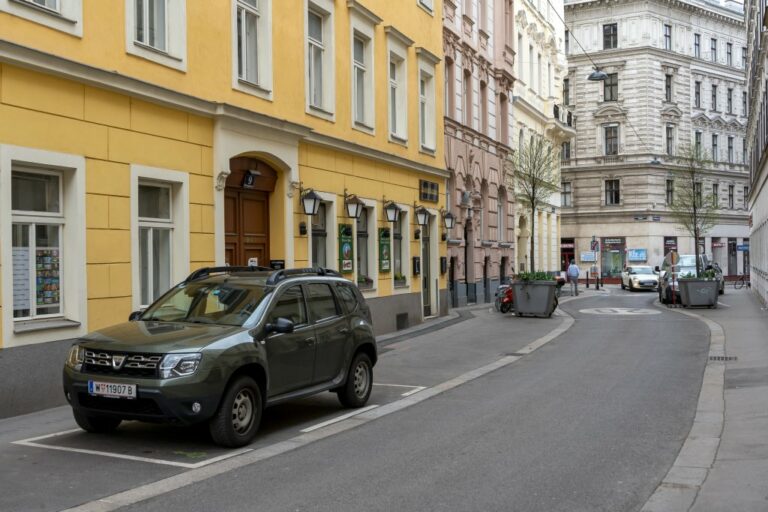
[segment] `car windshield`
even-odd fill
[[[149,307],[142,316],[141,321],[157,321],[199,323],[240,326],[245,322],[265,296],[265,290],[264,286],[252,285],[233,284],[228,282],[214,283],[184,283],[178,286]]]
[[[678,266],[683,267],[696,267],[696,260],[694,255],[684,255],[680,257],[678,265]]]
[[[650,266],[635,266],[637,267],[632,267],[630,271],[630,274],[652,274],[653,272]]]

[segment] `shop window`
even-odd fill
[[[373,281],[371,275],[370,256],[373,252],[371,248],[373,238],[369,232],[369,226],[370,208],[363,208],[359,218],[356,221],[356,240],[357,262],[357,274],[358,286],[361,288],[373,288]]]
[[[173,230],[171,187],[167,185],[145,184],[139,184],[139,211],[138,225],[139,229],[139,245],[140,299],[142,306],[149,305],[169,289],[172,283],[172,263],[171,254]]]

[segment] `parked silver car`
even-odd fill
[[[665,262],[660,269],[661,279],[658,289],[659,291],[659,301],[664,304],[669,303],[673,301],[672,290],[674,290],[675,302],[680,302],[680,293],[677,279],[671,281],[670,266]],[[700,266],[702,270],[714,270],[716,277],[719,281],[719,294],[723,296],[725,288],[725,282],[722,270],[718,264],[709,260],[708,256],[700,253],[699,257],[701,262]],[[696,275],[696,259],[695,255],[686,255],[680,254],[679,258],[677,276],[688,274]]]

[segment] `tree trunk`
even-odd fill
[[[529,272],[535,272],[535,217],[534,219],[535,211],[535,207],[531,207],[531,226],[530,231],[531,235],[530,244],[530,265]]]

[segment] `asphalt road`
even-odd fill
[[[653,315],[617,314],[605,308],[644,308],[653,311],[654,294],[633,294],[617,291],[615,295],[576,300],[562,305],[577,321],[564,335],[514,363],[403,410],[255,464],[245,466],[138,503],[126,510],[157,511],[217,510],[322,511],[366,510],[371,511],[630,511],[639,510],[671,466],[689,430],[693,418],[708,350],[708,332],[700,322],[665,311]],[[499,347],[515,337],[516,320],[490,315],[481,322],[458,324],[471,329],[465,337],[443,334],[428,342],[398,345],[382,359],[382,372],[418,380],[418,372],[408,360],[416,350],[435,360],[457,363],[449,351],[456,349],[489,359],[500,356]],[[441,368],[426,371],[424,380],[433,380]]]

